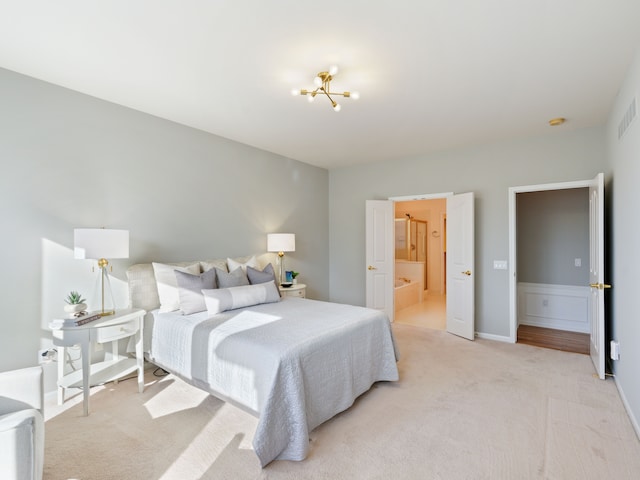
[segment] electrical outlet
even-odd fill
[[[575,257],[574,262],[575,267],[581,267],[581,258],[576,258]]]
[[[47,348],[43,349],[38,350],[37,356],[38,360],[38,364],[40,364],[45,363],[46,357],[48,350]]]
[[[38,350],[38,364],[46,364],[57,361],[57,352],[55,349],[47,348]]]
[[[620,345],[618,341],[612,340],[611,339],[610,346],[610,358],[613,360],[619,360],[620,356]]]

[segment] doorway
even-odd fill
[[[395,255],[394,296],[395,322],[439,330],[446,330],[446,197],[432,199],[394,201],[395,239],[394,247]]]
[[[473,191],[459,194],[438,194],[407,197],[391,197],[387,200],[365,200],[365,211],[366,307],[383,311],[393,323],[395,315],[394,302],[395,258],[394,251],[394,202],[409,200],[422,200],[440,198],[446,198],[446,235],[444,240],[446,247],[446,331],[469,340],[474,340],[476,334],[475,329],[474,276],[475,272],[474,247],[474,196]]]
[[[604,289],[610,287],[604,283],[604,209],[603,205],[604,177],[601,172],[594,179],[590,180],[509,188],[509,279],[510,301],[510,340],[515,343],[518,339],[518,328],[521,323],[529,324],[538,322],[540,327],[589,334],[589,352],[600,378],[604,378]],[[529,243],[535,247],[524,251],[519,239],[520,225],[528,223],[529,233],[520,234],[536,236],[538,228],[544,236],[545,229],[537,225],[531,225],[531,219],[519,215],[518,196],[522,194],[556,194],[572,190],[582,198],[580,207],[562,215],[562,204],[558,202],[545,210],[551,211],[551,217],[561,218],[561,223],[545,230],[549,237],[571,233],[573,238],[535,238]],[[556,325],[543,325],[552,320]],[[533,221],[546,222],[545,217]],[[545,270],[553,271],[550,275]],[[527,292],[523,293],[523,285]]]
[[[518,281],[517,286],[519,303],[516,341],[549,348],[588,354],[589,350],[588,332],[589,262],[589,190],[585,187],[580,188],[523,192],[516,194],[517,227],[516,232]]]

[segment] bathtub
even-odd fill
[[[413,282],[405,278],[396,278],[394,292],[395,300],[395,309],[396,311],[418,303],[422,302],[422,291],[421,284],[417,282]]]

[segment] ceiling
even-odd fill
[[[304,0],[93,0],[0,0],[0,67],[20,73],[317,166],[328,168],[415,156],[441,150],[521,137],[540,135],[603,124],[640,41],[640,2],[636,0],[324,0],[318,3]],[[332,91],[359,91],[360,100],[337,98],[343,109],[335,113],[326,97],[311,103],[290,93],[293,88],[312,88],[314,75],[334,64],[340,69],[332,83]],[[548,120],[560,116],[568,118],[562,127],[548,127]]]

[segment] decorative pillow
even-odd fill
[[[246,272],[246,267],[250,266],[257,269],[259,266],[257,259],[255,255],[252,255],[247,261],[243,262],[238,261],[231,258],[227,258],[227,262],[228,270],[231,272],[235,270],[240,267],[244,271]]]
[[[183,267],[152,262],[160,301],[160,312],[168,312],[178,310],[180,306],[179,296],[176,276],[174,272],[176,270],[193,274],[200,274],[200,264],[196,263]]]
[[[223,270],[216,268],[215,270],[216,272],[218,288],[226,288],[246,285],[250,285],[246,274],[241,268],[237,268],[229,273]]]
[[[272,303],[280,301],[280,297],[274,281],[255,285],[249,285],[220,289],[202,289],[208,313],[212,315],[229,310],[267,303]]]
[[[218,268],[224,271],[228,271],[227,267],[227,263],[225,259],[215,259],[211,260],[201,261],[200,263],[203,273],[214,268]]]
[[[272,264],[268,263],[262,271],[260,271],[248,265],[246,273],[250,284],[259,284],[266,283],[270,281],[276,283],[275,274]],[[282,296],[280,290],[278,289],[279,296]]]
[[[180,309],[183,315],[187,315],[207,310],[202,290],[205,289],[216,289],[216,272],[214,268],[199,275],[195,275],[177,270],[174,271],[176,277],[178,289]]]
[[[250,284],[258,284],[265,283],[273,280],[275,283],[275,275],[273,267],[271,263],[268,263],[262,271],[247,265],[246,272]]]

